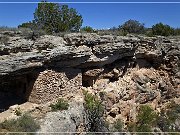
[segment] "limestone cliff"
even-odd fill
[[[112,122],[116,119],[121,118],[126,123],[135,119],[135,111],[140,104],[149,104],[156,110],[162,108],[165,103],[171,100],[178,102],[180,95],[180,41],[179,37],[150,37],[127,35],[129,36],[114,36],[110,35],[100,36],[94,33],[70,33],[72,34],[67,34],[62,37],[46,35],[36,39],[37,40],[25,39],[24,37],[14,34],[9,36],[9,41],[5,44],[0,44],[0,98],[2,99],[0,102],[0,106],[7,108],[12,105],[21,102],[29,101],[35,103],[46,103],[56,98],[65,96],[69,94],[77,94],[81,89],[85,89],[94,94],[98,95],[105,105],[106,109],[106,117],[107,121]],[[104,92],[104,96],[100,95],[98,94]],[[12,101],[7,99],[12,98]]]

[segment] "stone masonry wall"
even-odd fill
[[[63,70],[59,71],[51,70],[46,70],[40,73],[34,84],[31,94],[29,97],[29,101],[35,103],[45,103],[66,95],[67,93],[71,93],[76,92],[81,89],[80,88],[82,84],[82,79],[81,70],[77,69],[72,69],[72,68],[70,69]]]

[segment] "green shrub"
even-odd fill
[[[149,37],[153,37],[154,36],[152,30],[153,29],[147,29],[145,33],[145,35]]]
[[[136,123],[134,122],[129,122],[127,126],[128,130],[128,131],[133,132],[137,131],[136,130]]]
[[[99,112],[97,115],[99,114],[102,115],[103,109],[103,107],[101,103],[98,99],[98,97],[87,92],[84,92],[85,100],[85,108],[92,112],[95,112],[93,111],[97,112],[96,111]]]
[[[166,110],[162,110],[159,116],[158,115],[157,123],[158,127],[164,132],[178,132],[177,126],[176,128],[174,125],[175,121],[178,119],[180,119],[180,105],[176,104],[175,102],[171,102],[167,107]]]
[[[151,128],[156,125],[155,124],[157,116],[157,115],[153,110],[152,108],[147,105],[141,105],[138,112],[137,118],[137,122],[135,123],[130,123],[128,126],[128,127],[130,131],[141,132],[151,132]]]
[[[84,96],[84,100],[85,100],[84,106],[86,111],[88,122],[87,127],[90,132],[94,132],[99,130],[104,123],[103,122],[102,118],[104,113],[104,109],[102,104],[100,100],[99,100],[97,96],[91,94],[86,91],[83,92]]]
[[[144,132],[149,132],[151,131],[151,127],[154,126],[157,116],[155,112],[154,112],[152,108],[147,105],[144,105],[140,106],[140,107],[137,118],[137,131]]]
[[[94,32],[93,28],[89,26],[86,26],[82,28],[81,29],[82,32],[86,32],[90,33]]]
[[[165,110],[161,110],[161,111],[162,112],[157,115],[153,110],[153,109],[146,105],[144,105],[140,106],[140,108],[138,112],[137,118],[137,122],[133,122],[128,124],[128,130],[132,132],[151,132],[152,127],[158,127],[164,132],[179,132],[178,127],[176,127],[174,123],[178,118],[180,121],[180,105],[176,104],[175,102],[171,102],[167,107]]]
[[[175,30],[174,28],[174,35],[180,35],[180,28],[176,28]]]
[[[71,8],[67,5],[61,5],[57,3],[47,3],[47,1],[40,1],[42,2],[38,3],[38,7],[36,9],[34,13],[34,21],[33,21],[39,28],[44,30],[48,33],[50,34],[57,33],[64,31],[79,31],[83,21],[82,16],[73,8]]]
[[[67,5],[60,4],[56,3],[49,2],[46,0],[42,0],[42,1],[38,3],[37,7],[35,10],[34,14],[34,18],[33,20],[22,24],[17,27],[22,28],[31,28],[32,30],[36,30],[36,29],[45,31],[46,33],[51,34],[67,31],[75,32],[79,31],[81,26],[82,26],[83,21],[82,16],[78,13],[76,9],[72,8],[71,8]]]
[[[68,102],[61,98],[57,100],[59,101],[55,104],[51,104],[50,106],[53,112],[54,111],[63,110],[67,110],[69,106]]]
[[[115,131],[118,132],[122,132],[123,127],[123,123],[119,118],[114,124]]]
[[[125,24],[119,26],[119,29],[123,30],[124,33],[135,33],[140,34],[138,33],[143,33],[145,28],[144,29],[144,24],[139,22],[140,21],[135,20],[131,20],[131,19],[127,21],[124,23]]]
[[[160,112],[162,113],[158,116],[157,121],[157,125],[164,133],[165,131],[168,132],[170,131],[169,127],[170,128],[171,123],[167,116],[166,116],[165,112]]]
[[[168,25],[166,25],[162,23],[159,23],[152,26],[152,31],[153,35],[154,35],[169,36],[174,34],[174,29]]]
[[[3,129],[9,132],[36,132],[40,127],[35,121],[32,117],[26,114],[15,120],[16,119],[12,120],[7,120],[0,124],[0,128],[1,130]]]
[[[19,28],[23,28],[36,29],[38,28],[35,22],[33,21],[31,22],[30,20],[29,22],[23,23],[17,27]]]

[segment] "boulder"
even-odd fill
[[[45,117],[46,118],[41,119],[41,123],[42,122],[40,130],[37,132],[63,132],[60,134],[72,134],[69,132],[78,132],[78,131],[80,127],[83,128],[83,125],[81,124],[85,123],[85,117],[84,108],[82,102],[71,102],[69,106],[68,110],[59,111],[55,112],[48,112]],[[82,129],[83,131],[85,130],[83,129]]]

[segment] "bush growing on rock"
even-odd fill
[[[0,124],[0,129],[3,130],[7,131],[8,132],[36,132],[40,127],[38,123],[34,120],[34,118],[29,115],[26,114],[20,117],[21,118],[11,120],[7,120]]]
[[[123,123],[119,118],[114,124],[115,132],[122,132],[123,127]]]
[[[67,110],[69,106],[68,102],[61,98],[57,100],[59,101],[58,102],[54,104],[51,104],[50,106],[53,112],[54,111],[63,110]]]
[[[155,124],[157,116],[157,115],[153,110],[152,108],[147,105],[141,105],[138,112],[137,118],[137,122],[135,123],[129,123],[128,127],[129,131],[138,132],[151,132],[151,128],[156,125]]]
[[[85,102],[84,105],[86,111],[88,123],[87,126],[88,130],[91,132],[99,131],[103,125],[104,123],[102,119],[104,113],[104,109],[102,104],[100,100],[99,100],[97,96],[91,94],[86,91],[83,91],[84,97]]]
[[[175,102],[171,102],[167,107],[166,110],[162,110],[158,118],[157,119],[157,124],[160,129],[164,132],[178,132],[180,131],[179,129],[179,125],[176,125],[175,123],[177,119],[179,122],[180,118],[180,105],[176,104]]]
[[[153,109],[146,105],[140,106],[137,117],[137,121],[136,122],[132,122],[128,124],[128,130],[132,132],[152,132],[152,128],[154,127],[158,127],[162,132],[178,132],[180,131],[179,126],[176,122],[180,120],[180,105],[176,104],[175,102],[171,102],[166,108],[166,109],[161,110],[161,113],[157,114],[153,111]]]

